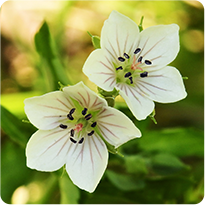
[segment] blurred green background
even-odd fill
[[[1,119],[1,197],[4,202],[22,204],[29,203],[42,204],[63,203],[67,204],[72,203],[118,204],[122,203],[137,204],[174,204],[179,203],[183,204],[198,203],[203,199],[204,191],[204,134],[203,130],[204,122],[204,9],[201,3],[197,1],[7,1],[1,7]],[[73,185],[66,174],[62,174],[62,169],[53,173],[40,172],[26,168],[25,146],[32,133],[36,131],[35,127],[28,123],[21,121],[27,119],[24,112],[23,100],[29,97],[40,95],[59,88],[58,81],[67,84],[74,84],[82,80],[87,86],[96,91],[96,87],[82,72],[82,67],[90,52],[94,49],[87,31],[94,35],[100,36],[102,25],[113,9],[133,19],[138,25],[142,16],[144,16],[143,28],[155,25],[177,23],[180,27],[180,51],[176,59],[171,65],[177,67],[183,76],[189,79],[184,81],[188,95],[186,99],[172,104],[156,104],[156,113],[157,126],[149,118],[140,122],[135,119],[121,98],[117,97],[116,107],[130,117],[143,133],[143,137],[131,141],[122,146],[120,150],[124,157],[110,154],[108,167],[102,179],[95,192],[91,194],[79,189]]]

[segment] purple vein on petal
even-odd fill
[[[88,144],[89,148],[90,157],[92,165],[92,169],[94,173],[94,163],[93,158],[92,147],[90,142],[90,138],[86,139],[88,140]]]
[[[59,99],[57,98],[56,100],[66,107],[68,109],[69,109],[71,108]]]
[[[98,98],[97,96],[94,102],[91,107],[94,108],[95,108],[99,105],[103,103],[102,102],[98,102],[97,104]]]
[[[87,101],[88,99],[87,106],[88,108],[90,105],[90,96],[88,92],[89,91],[86,91],[87,95]]]
[[[95,141],[93,137],[91,137],[91,139],[99,155],[101,159],[103,159],[101,154]],[[99,137],[95,137],[96,140],[101,141],[97,138]]]
[[[112,69],[113,70],[111,70],[114,74],[115,70],[112,63],[111,62],[106,55],[105,57],[107,61],[110,65]]]
[[[113,69],[111,68],[103,62],[101,61],[98,62],[100,63],[113,73]]]
[[[67,133],[64,135],[52,144],[42,153],[41,154],[40,156],[44,154],[46,152],[52,147],[62,140],[67,134]]]
[[[137,98],[135,94],[134,94],[132,89],[128,87],[128,88],[130,92],[133,96],[140,104],[141,105],[142,105],[141,101]],[[139,92],[136,93],[141,94]]]
[[[63,130],[58,130],[50,133],[44,136],[43,137],[43,138],[48,137],[54,134],[59,133],[64,131],[66,130],[61,129]]]
[[[102,127],[106,130],[116,138],[119,139],[119,137],[118,137],[109,129],[102,124],[98,125]]]
[[[37,105],[42,106],[44,107],[53,109],[58,110],[65,112],[66,112],[68,111],[60,108],[47,105],[43,105],[39,104]]]
[[[135,85],[140,91],[146,95],[150,95],[144,91],[140,88],[140,86],[147,90],[149,92],[155,95],[157,94],[155,93],[142,84],[138,82],[139,83]],[[135,88],[134,90],[136,91]]]
[[[126,51],[127,43],[129,35],[129,34],[128,32],[125,40],[123,53],[127,52]]]
[[[110,54],[113,58],[114,59],[116,60],[119,56],[118,55],[116,52],[116,51],[113,47],[110,41],[108,40],[109,43],[111,48],[112,48],[112,50],[115,55],[116,56],[113,55],[111,51],[109,51],[106,47],[106,49]]]
[[[144,81],[137,81],[143,83],[151,87],[156,88],[163,91],[170,91],[172,90],[168,90],[154,85]]]
[[[121,54],[120,46],[119,41],[118,31],[118,27],[116,25],[116,40],[118,48],[119,54],[118,56],[122,55]]]
[[[68,137],[67,139],[59,151],[56,156],[58,156],[63,149],[67,143],[69,139]]]
[[[106,122],[100,120],[97,122],[100,122],[102,124],[100,125],[105,124],[111,126],[120,128],[127,129],[126,127],[119,125]]]
[[[79,94],[80,96],[81,97],[83,101],[85,106],[88,107],[87,101],[85,99],[82,94],[78,92],[78,96]]]

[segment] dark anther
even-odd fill
[[[89,114],[85,116],[85,119],[88,120],[92,118],[92,116],[93,115]]]
[[[83,143],[84,139],[85,138],[81,138],[78,143],[81,144]]]
[[[141,73],[140,76],[141,77],[143,78],[148,76],[148,72],[144,71],[146,72]]]
[[[60,124],[60,126],[59,124],[60,128],[65,129],[67,128],[67,125]]]
[[[69,113],[71,115],[74,113],[75,109],[76,108],[72,108]]]
[[[115,69],[117,70],[115,71],[119,70],[123,70],[122,66],[121,66]]]
[[[126,59],[122,57],[118,57],[118,60],[122,62],[126,61],[124,60]]]
[[[76,143],[77,141],[72,138],[70,138],[71,142]]]
[[[97,122],[93,122],[91,125],[91,127],[95,127],[97,124]]]
[[[130,83],[133,84],[133,78],[131,77],[129,77]]]
[[[88,132],[88,136],[92,136],[94,134],[94,130],[92,130],[89,134]]]
[[[128,54],[124,53],[124,57],[127,59],[129,59],[130,58]]]
[[[82,112],[82,115],[85,115],[87,112],[87,108],[84,108]]]
[[[73,138],[74,136],[74,132],[75,132],[73,128],[70,132],[70,134]]]
[[[124,76],[126,78],[131,76],[132,75],[131,72],[127,72]]]
[[[74,120],[73,116],[69,113],[67,116],[68,119],[73,120]]]
[[[134,51],[134,54],[136,54],[140,52],[141,50],[142,49],[138,48]]]
[[[138,60],[138,62],[141,62],[143,57],[141,55]]]
[[[145,64],[150,65],[152,64],[152,62],[148,60],[145,60]]]

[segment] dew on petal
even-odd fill
[[[60,124],[59,127],[63,129],[66,129],[67,127],[67,125]]]
[[[138,48],[134,51],[134,54],[136,54],[140,52],[141,50],[142,49]]]
[[[118,60],[122,62],[126,61],[124,60],[126,59],[122,57],[118,57]]]

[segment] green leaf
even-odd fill
[[[124,191],[128,191],[137,190],[143,189],[145,186],[145,184],[143,180],[137,179],[131,176],[117,173],[110,170],[107,170],[106,173],[107,176],[110,181],[118,188]]]
[[[59,58],[55,43],[50,33],[49,27],[48,26],[46,22],[44,22],[39,30],[36,34],[34,38],[36,49],[39,54],[41,58],[41,62],[44,63],[44,68],[43,68],[41,64],[41,68],[46,70],[41,71],[44,76],[49,82],[50,90],[54,90],[58,89],[58,83],[59,81],[64,84],[71,84],[64,67],[61,62]],[[48,67],[48,69],[45,68]]]
[[[130,173],[140,176],[145,175],[149,172],[148,171],[146,164],[147,164],[145,159],[143,157],[136,155],[133,155],[129,156],[125,156],[124,158],[127,172]]]
[[[10,138],[11,139],[23,147],[25,147],[28,140],[32,133],[36,131],[36,130],[31,124],[25,123],[24,123],[10,112],[5,108],[2,105],[1,108],[1,127],[3,130]]]
[[[152,165],[153,170],[158,174],[163,175],[170,175],[175,174],[182,171],[189,169],[189,166],[185,165],[180,159],[173,155],[164,153],[160,153],[152,157],[151,163]]]
[[[79,190],[72,182],[68,176],[66,172],[62,177],[59,178],[59,183],[61,196],[60,203],[63,204],[78,204],[79,198],[80,198],[80,194]]]
[[[165,129],[161,131],[144,131],[144,135],[145,137],[140,138],[139,143],[139,148],[147,152],[164,152],[168,153],[173,154],[176,156],[182,157],[193,156],[203,157],[204,155],[204,132],[201,130],[193,128],[173,128],[171,129]]]
[[[100,37],[99,36],[95,36],[91,34],[88,32],[87,32],[91,37],[92,43],[95,49],[97,49],[101,48],[100,43]]]

